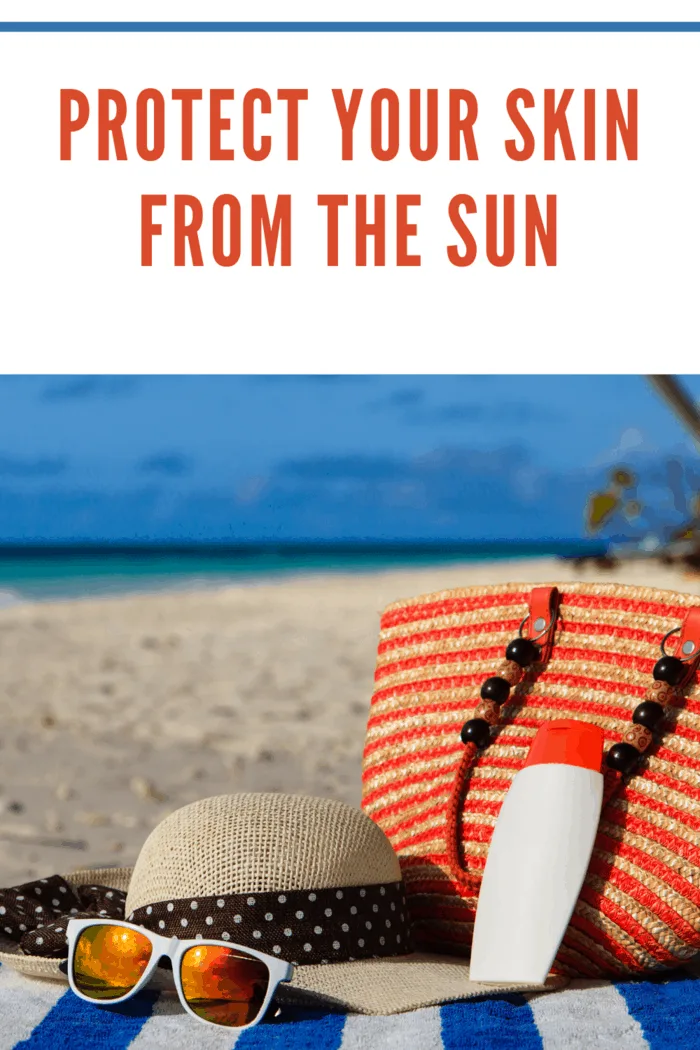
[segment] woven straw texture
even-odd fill
[[[361,811],[338,801],[298,796],[267,794],[237,794],[206,799],[177,810],[154,829],[141,850],[133,872],[83,872],[69,878],[77,884],[99,880],[116,888],[128,888],[126,913],[164,900],[219,894],[313,889],[393,882],[402,878],[398,860],[385,834]],[[322,965],[296,966],[292,983],[279,986],[279,1001],[320,1004],[367,1014],[389,1014],[492,992],[522,990],[526,985],[486,986],[469,981],[468,961],[418,953],[392,958],[381,958]],[[61,978],[58,960],[31,958],[14,952],[0,958],[28,975]]]
[[[214,797],[193,803],[174,812],[157,826],[145,841],[135,866],[126,903],[126,914],[158,901],[194,896],[327,888],[399,881],[401,874],[397,859],[384,833],[359,810],[339,801],[309,797],[261,793],[249,793]]]
[[[251,793],[202,799],[175,812],[154,829],[143,846],[133,872],[126,904],[126,913],[172,897],[328,888],[392,882],[402,878],[398,860],[384,832],[360,810],[335,800],[277,794]],[[334,1006],[364,1013],[392,1013],[485,993],[484,986],[469,981],[467,964],[456,965],[456,959],[414,954],[403,957],[296,967],[292,983],[279,988],[278,999],[291,1002],[322,1001]]]
[[[420,948],[467,954],[471,941],[478,889],[460,887],[447,862],[447,806],[461,755],[460,729],[479,701],[480,684],[495,671],[528,610],[530,587],[519,584],[441,592],[390,605],[382,616],[375,687],[369,718],[363,768],[363,808],[385,831],[398,854],[407,888],[415,938]],[[604,808],[588,874],[552,972],[591,977],[667,969],[681,964],[700,950],[700,687],[695,679],[674,706],[668,731],[648,753],[638,770]],[[549,664],[514,688],[491,745],[478,756],[468,782],[461,822],[463,862],[478,883],[498,813],[513,776],[522,766],[537,729],[551,719],[569,717],[594,722],[605,731],[606,747],[620,740],[650,683],[663,634],[681,624],[688,608],[700,605],[699,597],[612,584],[561,584],[560,624]],[[517,872],[513,872],[513,892],[517,892]]]

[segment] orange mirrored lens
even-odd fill
[[[264,963],[238,949],[202,944],[188,949],[184,954],[181,963],[181,978],[184,997],[193,1012],[205,1020],[216,1024],[233,1027],[241,1027],[253,1021],[261,1011],[269,985],[269,971]]]
[[[96,925],[87,928],[80,933],[76,943],[73,962],[73,976],[77,989],[85,995],[96,1000],[114,1000],[122,997],[135,987],[146,969],[152,954],[152,946],[148,937],[137,931],[118,925]]]

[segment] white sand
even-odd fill
[[[363,735],[371,692],[379,612],[389,601],[447,587],[511,581],[541,582],[599,578],[700,593],[700,579],[642,563],[604,573],[551,560],[488,563],[361,575],[326,575],[216,590],[22,605],[0,610],[0,886],[89,865],[131,864],[150,828],[171,810],[198,797],[239,790],[281,790],[330,795],[358,803]]]

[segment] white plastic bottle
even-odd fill
[[[602,761],[603,733],[598,727],[571,718],[548,723],[536,733],[524,768],[516,774],[502,806],[491,841],[479,895],[471,955],[470,980],[487,983],[544,983],[570,920],[589,863],[600,816],[603,791]]]

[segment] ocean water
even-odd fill
[[[22,601],[51,600],[123,593],[153,592],[157,590],[217,586],[296,574],[366,572],[519,557],[574,556],[591,550],[590,545],[572,541],[535,544],[501,543],[462,544],[322,546],[299,545],[183,548],[165,547],[0,547],[0,606]]]

